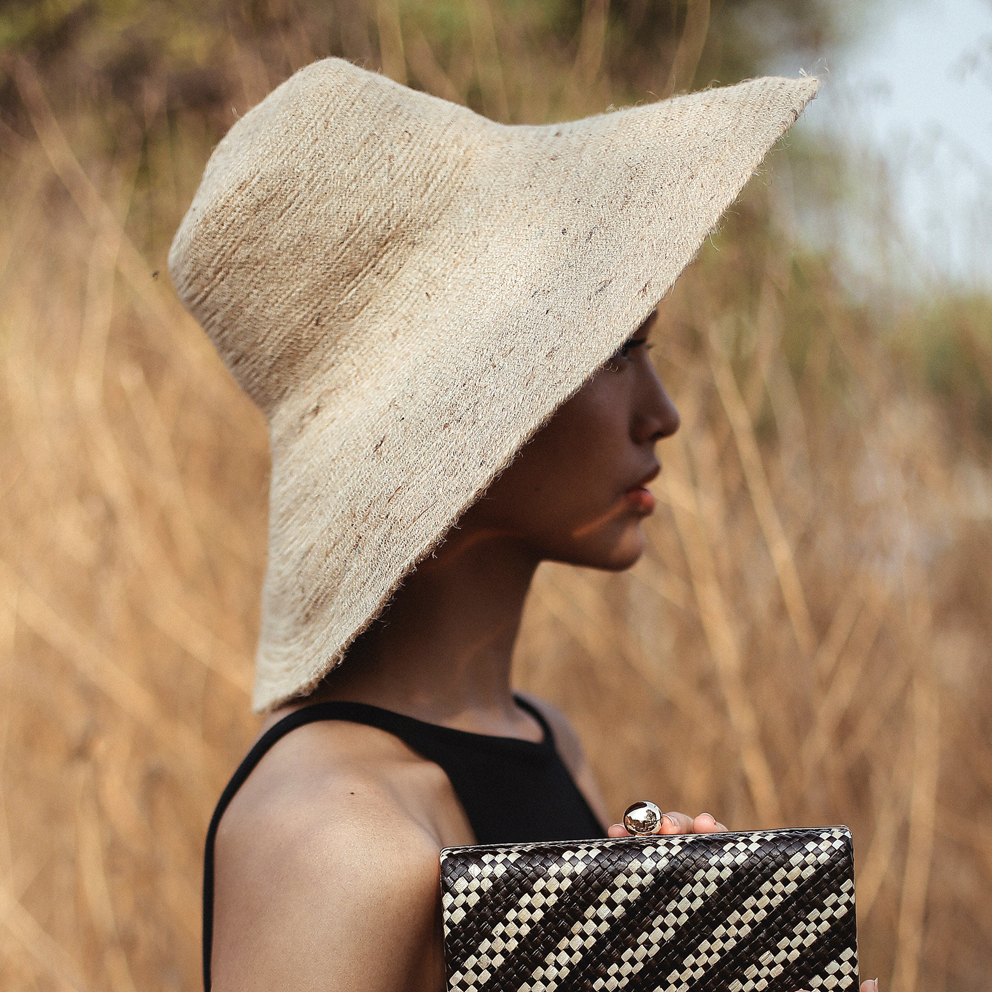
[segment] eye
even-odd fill
[[[652,346],[648,342],[647,336],[641,336],[628,339],[620,348],[619,353],[621,357],[628,357],[632,351],[638,348],[643,348],[648,349]]]
[[[633,353],[639,349],[648,350],[652,347],[646,334],[636,334],[628,339],[614,354],[606,363],[606,367],[616,370],[622,368],[624,363],[633,357]]]

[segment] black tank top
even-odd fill
[[[373,726],[396,736],[421,756],[439,765],[445,772],[464,809],[478,843],[507,843],[550,840],[578,840],[605,836],[605,830],[579,790],[557,752],[552,731],[542,714],[525,700],[515,696],[516,703],[536,719],[544,732],[540,742],[466,732],[435,725],[373,706],[358,703],[330,702],[313,704],[290,713],[264,733],[247,754],[223,792],[208,828],[205,849],[203,895],[203,971],[205,992],[211,992],[210,967],[212,947],[214,850],[218,825],[232,798],[267,751],[285,734],[302,725],[322,720],[339,720]]]

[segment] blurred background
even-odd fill
[[[248,705],[266,539],[266,427],[175,299],[165,267],[168,246],[213,146],[234,120],[292,72],[315,58],[337,54],[507,123],[547,123],[774,70],[822,75],[821,97],[760,171],[663,306],[657,365],[683,416],[683,430],[660,448],[664,464],[646,559],[621,577],[547,566],[539,574],[517,657],[520,684],[562,705],[581,731],[615,814],[637,797],[691,812],[711,810],[734,828],[847,822],[855,835],[862,974],[897,992],[987,989],[992,971],[992,268],[989,201],[992,128],[992,11],[985,0],[819,2],[783,0],[2,0],[0,25],[0,988],[133,991],[198,989],[202,841],[214,801],[257,729]]]

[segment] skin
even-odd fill
[[[441,847],[474,843],[472,830],[445,774],[385,731],[331,720],[300,727],[273,746],[249,777],[222,818],[216,846],[213,987],[217,992],[292,989],[377,992],[440,992],[444,989],[437,860]],[[561,409],[450,532],[441,548],[409,577],[386,612],[355,644],[346,659],[306,701],[343,700],[370,703],[432,723],[472,732],[539,741],[542,729],[512,698],[511,657],[526,595],[537,566],[545,559],[615,571],[634,564],[645,546],[641,525],[652,503],[641,488],[658,471],[655,443],[677,431],[680,419],[648,356],[647,324]],[[567,767],[603,822],[606,810],[574,731],[555,708],[533,699],[548,718]],[[659,833],[710,832],[725,828],[707,813],[694,818],[675,812],[665,815]],[[261,732],[295,707],[273,711]],[[614,823],[609,836],[624,836],[624,828]]]

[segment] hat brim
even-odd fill
[[[386,161],[382,181],[402,191],[404,182],[432,183],[431,163],[444,148],[435,210],[426,222],[400,194],[392,209],[413,219],[394,222],[352,284],[362,298],[336,326],[335,347],[317,346],[269,408],[272,458],[269,555],[264,590],[254,706],[261,711],[306,691],[339,662],[357,635],[379,614],[411,569],[429,553],[535,431],[604,363],[657,306],[767,153],[817,92],[816,79],[764,78],[556,126],[500,126],[466,110],[329,59],[297,75],[361,73],[362,99],[377,101],[373,140]],[[343,265],[352,264],[338,234],[336,243],[303,252],[296,261],[306,293],[313,295],[331,254]],[[309,211],[341,210],[340,189],[332,184],[328,202]]]

